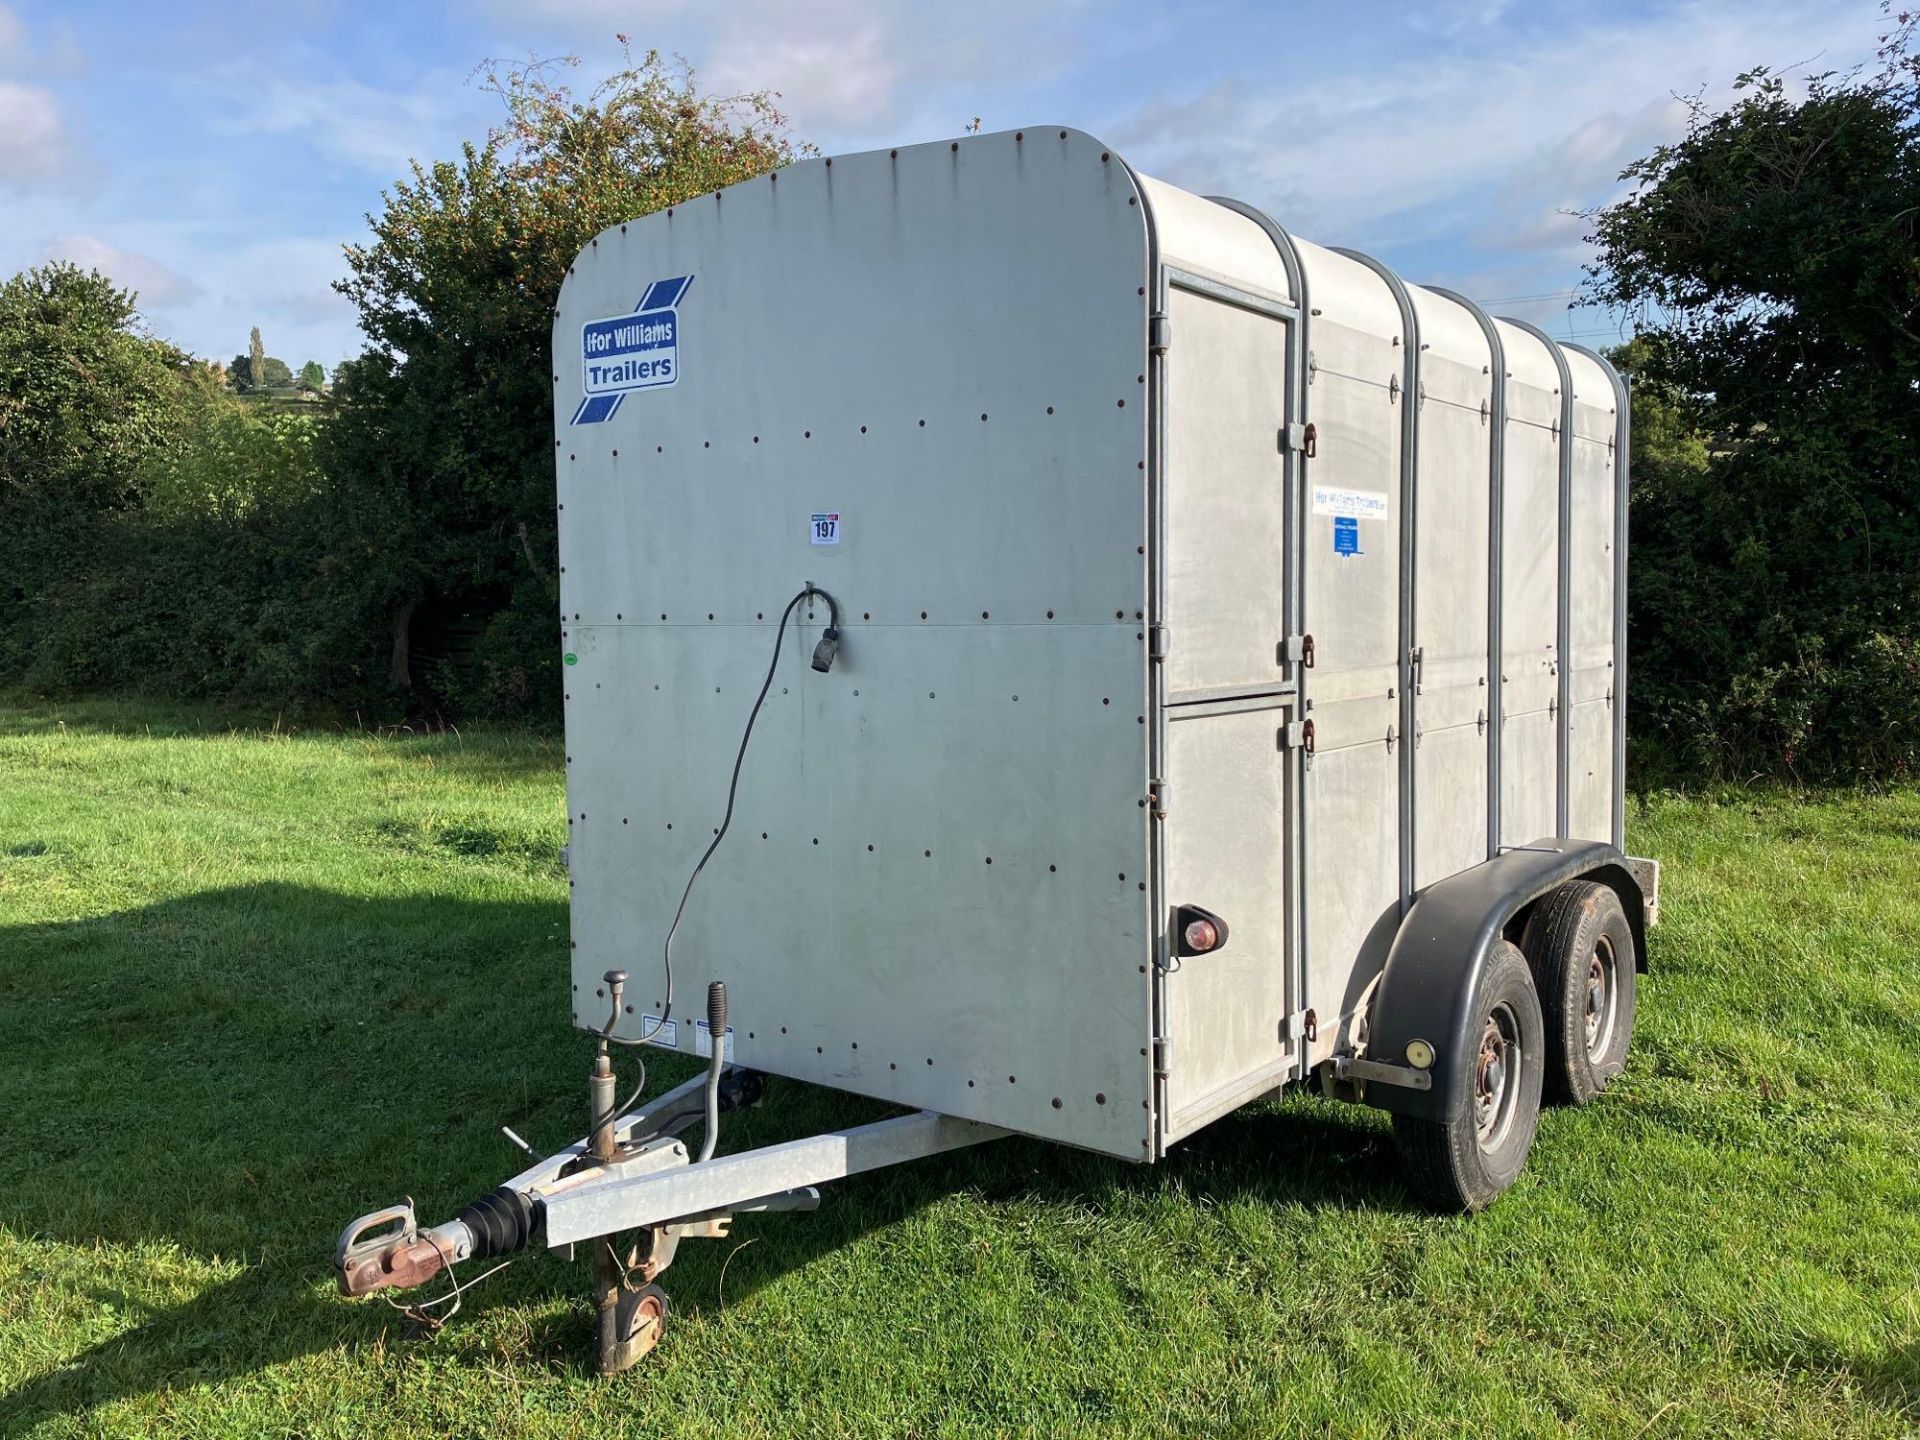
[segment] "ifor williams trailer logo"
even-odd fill
[[[650,284],[632,313],[586,322],[582,327],[582,385],[584,397],[570,424],[592,424],[611,420],[629,392],[673,386],[680,375],[678,306],[694,279],[692,275],[656,281]]]

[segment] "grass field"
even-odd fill
[[[520,1166],[498,1125],[554,1147],[578,1134],[587,1043],[568,1029],[561,758],[553,742],[512,734],[419,737],[231,730],[196,713],[97,705],[0,709],[0,1432],[9,1435],[800,1435],[1067,1434],[1896,1436],[1920,1427],[1920,792],[1813,797],[1761,791],[1634,803],[1632,847],[1666,862],[1664,908],[1629,1071],[1596,1106],[1545,1117],[1526,1177],[1494,1209],[1470,1221],[1419,1213],[1399,1185],[1387,1124],[1376,1114],[1295,1096],[1230,1117],[1151,1170],[1016,1140],[842,1183],[817,1214],[745,1218],[730,1242],[689,1242],[666,1281],[677,1308],[667,1343],[640,1370],[607,1383],[594,1376],[584,1268],[535,1255],[478,1288],[450,1327],[427,1339],[387,1305],[337,1299],[327,1255],[345,1219],[408,1193],[436,1220]],[[739,1146],[883,1113],[867,1103],[787,1085],[727,1134]]]

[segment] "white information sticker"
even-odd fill
[[[823,512],[810,515],[809,532],[810,543],[815,546],[836,546],[842,543],[842,532],[841,515],[837,512]]]
[[[1314,514],[1353,517],[1359,519],[1386,519],[1389,512],[1389,498],[1386,493],[1332,486],[1315,485],[1312,490],[1312,509]]]
[[[663,1025],[660,1016],[649,1014],[641,1016],[641,1039],[653,1038],[656,1044],[668,1047],[677,1047],[677,1021],[668,1020]]]
[[[698,1018],[695,1023],[694,1044],[696,1056],[710,1057],[714,1051],[711,1030],[708,1021]],[[729,1061],[733,1060],[734,1050],[734,1027],[728,1026],[724,1033],[724,1058]]]

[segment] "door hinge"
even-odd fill
[[[1156,820],[1164,819],[1168,811],[1170,786],[1165,780],[1156,778],[1151,780],[1148,789],[1148,795],[1151,817]]]
[[[1304,423],[1292,422],[1282,426],[1278,433],[1278,448],[1281,453],[1290,453],[1305,450],[1308,428]]]
[[[1153,354],[1164,354],[1170,347],[1171,329],[1169,316],[1163,312],[1155,312],[1149,318],[1149,348]]]
[[[1160,1036],[1155,1038],[1152,1045],[1154,1075],[1158,1078],[1168,1077],[1171,1073],[1171,1054],[1173,1041],[1168,1037]]]
[[[1148,629],[1149,659],[1155,661],[1164,661],[1169,653],[1170,639],[1169,628],[1162,624],[1153,624]]]

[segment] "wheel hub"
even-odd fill
[[[1617,985],[1614,957],[1611,945],[1603,936],[1596,944],[1588,969],[1584,1016],[1585,1043],[1590,1060],[1597,1061],[1603,1057],[1610,1045],[1615,1021]]]
[[[1516,1110],[1521,1059],[1517,1019],[1509,1008],[1501,1004],[1487,1019],[1476,1060],[1474,1091],[1476,1138],[1482,1149],[1492,1150],[1504,1140]]]

